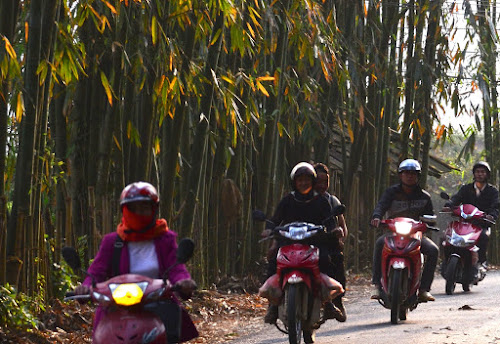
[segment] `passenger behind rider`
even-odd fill
[[[371,225],[375,227],[379,227],[380,221],[387,212],[387,218],[406,217],[411,218],[418,221],[421,215],[434,215],[432,202],[429,194],[418,185],[421,169],[419,162],[413,159],[406,159],[400,163],[398,170],[400,183],[387,188],[376,206],[372,216]],[[431,286],[433,279],[438,257],[439,250],[437,246],[433,241],[422,235],[421,247],[421,251],[426,257],[422,275],[418,298],[419,302],[435,301],[435,299],[430,293]],[[372,281],[374,288],[371,299],[379,299],[381,296],[381,263],[385,237],[390,234],[384,234],[378,238],[375,244],[373,262],[373,276]]]
[[[326,199],[313,189],[317,176],[315,171],[312,165],[306,162],[301,162],[293,168],[290,175],[291,185],[293,191],[286,195],[279,203],[274,214],[270,220],[276,225],[282,225],[297,221],[310,223],[321,225],[326,219],[330,217],[331,211],[330,205]],[[267,278],[276,273],[276,254],[281,244],[274,239],[267,256],[268,262],[268,267]],[[342,321],[343,317],[341,311],[330,302],[324,304],[324,316],[329,319],[332,318]],[[328,249],[320,249],[320,271],[330,276],[332,272],[328,270]],[[270,305],[264,319],[266,323],[274,324],[278,317],[278,307],[275,305]],[[329,232],[334,228],[334,219],[325,224]],[[271,233],[271,229],[268,227],[260,234],[264,237],[268,237]]]
[[[177,234],[169,229],[165,219],[158,219],[159,199],[156,189],[150,184],[145,182],[136,182],[124,187],[120,197],[120,206],[122,214],[122,219],[115,232],[107,234],[103,237],[98,253],[88,270],[88,275],[82,284],[75,289],[75,294],[89,294],[92,281],[99,283],[117,275],[130,273],[143,275],[154,279],[163,277],[168,268],[173,267],[168,272],[168,280],[178,288],[180,296],[189,297],[196,288],[196,284],[191,278],[184,264],[173,266],[176,262],[177,245],[176,240]],[[192,323],[187,313],[182,309],[181,339],[176,339],[176,342],[183,342],[198,336],[198,332]],[[99,306],[96,312],[94,322],[94,331],[106,310]],[[114,248],[121,245],[121,249]],[[160,308],[159,313],[164,310]]]
[[[331,241],[327,246],[329,250],[329,258],[328,262],[330,265],[327,270],[329,276],[340,282],[346,291],[346,280],[343,249],[348,233],[346,222],[343,214],[337,215],[337,221],[338,227],[332,232]],[[313,165],[317,175],[316,181],[314,188],[317,192],[325,197],[329,202],[331,209],[333,209],[341,204],[340,200],[335,196],[331,194],[327,191],[329,187],[330,179],[328,167],[322,163],[317,163]],[[346,313],[342,298],[345,292],[334,299],[333,303],[342,313],[342,317],[336,320],[342,321],[346,321]]]
[[[472,172],[474,178],[473,182],[462,186],[459,190],[457,194],[453,195],[449,201],[445,203],[443,211],[449,211],[451,206],[457,206],[461,204],[471,204],[475,206],[480,210],[486,213],[486,218],[494,222],[499,217],[499,192],[497,188],[488,182],[491,172],[491,168],[487,162],[480,161],[474,164]],[[487,250],[490,232],[490,227],[483,227],[477,245],[479,249],[478,256],[480,265],[482,269],[486,269],[487,265]]]

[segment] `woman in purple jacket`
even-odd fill
[[[129,273],[138,274],[153,278],[161,278],[168,270],[168,280],[175,286],[181,295],[189,297],[196,288],[196,284],[191,278],[184,264],[174,265],[176,261],[177,244],[176,240],[177,234],[169,229],[165,219],[158,219],[159,198],[156,190],[151,184],[144,182],[136,182],[125,187],[120,196],[120,205],[122,213],[122,219],[115,232],[105,235],[95,258],[88,270],[88,275],[82,284],[75,289],[75,294],[89,294],[92,278],[97,282],[102,282],[114,276]],[[199,336],[187,313],[183,310],[182,319],[181,342],[189,340]],[[96,311],[94,322],[94,330],[103,315],[103,309],[99,307]]]

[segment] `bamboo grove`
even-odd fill
[[[62,245],[75,245],[88,261],[96,252],[102,235],[114,230],[120,216],[117,202],[121,189],[131,181],[146,180],[157,186],[161,197],[161,215],[179,235],[195,238],[198,250],[191,268],[197,280],[206,287],[225,275],[243,275],[258,271],[264,247],[259,241],[260,226],[251,221],[251,210],[262,209],[269,213],[288,188],[288,173],[295,162],[302,161],[340,162],[341,168],[335,169],[333,190],[348,207],[347,220],[352,233],[346,245],[349,268],[360,269],[369,264],[374,234],[365,229],[376,198],[390,181],[390,165],[410,155],[422,161],[427,172],[433,141],[445,139],[450,129],[439,124],[438,111],[451,101],[458,115],[467,110],[460,101],[458,85],[465,82],[451,73],[463,63],[463,50],[451,50],[449,43],[457,28],[447,16],[459,5],[442,0],[350,0],[237,0],[175,1],[151,0],[12,0],[0,2],[0,72],[0,146],[4,147],[0,162],[0,172],[5,178],[0,190],[1,267],[0,283],[11,282],[30,294],[44,290],[50,296],[51,272],[56,269]],[[466,17],[469,37],[481,37],[481,58],[473,84],[480,86],[486,96],[484,121],[488,159],[495,162],[498,126],[494,47],[497,37],[490,19],[496,17],[496,8],[485,0],[475,6],[470,8]],[[389,154],[395,144],[400,156]],[[399,133],[396,144],[390,132]]]

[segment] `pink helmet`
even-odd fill
[[[128,203],[132,202],[143,201],[147,201],[151,202],[155,205],[159,205],[159,197],[157,191],[155,187],[149,183],[140,181],[142,182],[135,182],[126,186],[123,190],[120,196],[120,207]]]

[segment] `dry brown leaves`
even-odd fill
[[[184,303],[197,327],[201,336],[188,343],[201,343],[212,344],[224,342],[245,334],[253,328],[249,324],[249,320],[263,315],[267,306],[266,301],[254,294],[223,294],[217,291],[211,291],[204,290],[199,292],[191,299]],[[92,321],[94,310],[92,306],[80,304],[76,302],[63,303],[56,299],[40,317],[42,330],[37,330],[29,332],[12,329],[6,330],[0,327],[0,343],[44,344],[67,343],[78,344],[91,343]],[[262,322],[257,320],[253,322],[260,324]]]

